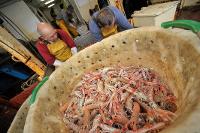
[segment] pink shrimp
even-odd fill
[[[67,119],[65,117],[64,121],[67,125],[68,124],[69,127],[76,132],[79,132],[80,130],[79,126],[78,126],[75,124],[71,122]]]
[[[133,107],[132,111],[133,109],[132,113],[133,111],[131,118],[127,124],[126,127],[130,126],[133,131],[136,131],[137,129],[136,125],[137,123],[140,111],[140,105],[136,102],[133,103]]]
[[[96,115],[95,119],[94,117],[92,128],[90,129],[89,133],[95,133],[95,132],[101,121],[101,116],[100,115]]]
[[[59,108],[59,111],[64,114],[65,110],[68,108],[69,104],[68,102],[66,103]]]
[[[177,108],[176,103],[176,98],[168,87],[167,85],[163,84],[162,79],[149,69],[145,68],[125,67],[118,66],[117,67],[102,69],[96,72],[91,72],[87,74],[83,77],[81,82],[77,86],[75,92],[71,95],[73,100],[65,104],[60,108],[60,112],[64,113],[64,119],[67,119],[66,124],[70,127],[76,132],[87,132],[91,133],[110,132],[116,133],[125,132],[137,133],[154,132],[163,128],[171,122],[176,118],[175,112]],[[140,111],[142,106],[142,112]],[[131,129],[133,131],[128,131]]]
[[[137,133],[147,133],[149,131],[158,130],[164,128],[165,124],[164,122],[159,122],[161,123],[157,123],[153,125],[149,126],[150,125],[145,126],[142,128],[138,130],[137,129]]]
[[[132,111],[133,103],[132,99],[132,95],[129,95],[129,96],[126,101],[125,103],[125,107],[131,111]]]
[[[95,76],[91,78],[86,81],[87,83],[91,83],[92,81],[97,80],[101,78],[101,77],[100,73],[99,75],[95,75]]]
[[[129,93],[128,92],[124,90],[126,92],[121,92],[120,95],[121,95],[120,99],[121,97],[120,101],[121,99],[121,103],[124,103],[128,100],[125,100],[129,97]],[[122,89],[122,91],[123,91],[123,90]]]
[[[91,105],[84,106],[83,109],[84,114],[83,119],[83,123],[84,123],[83,127],[87,127],[85,126],[89,125],[90,117],[91,117],[90,110],[97,108],[101,106],[101,104],[89,104]]]
[[[116,128],[103,124],[100,124],[99,126],[103,131],[110,132],[120,132],[120,130]]]
[[[123,115],[113,115],[112,117],[114,124],[116,122],[120,124],[124,125],[130,120],[127,118]]]

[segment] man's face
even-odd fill
[[[111,25],[108,25],[101,28],[101,30],[108,32],[114,31],[112,30],[116,28],[116,26],[115,21],[113,21]]]
[[[45,40],[55,42],[53,41],[57,40],[58,36],[57,37],[57,33],[55,29],[52,29],[42,35],[42,38]]]
[[[113,29],[115,26],[115,22],[113,21],[114,22],[110,25],[108,25],[102,28],[110,29]]]

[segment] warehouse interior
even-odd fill
[[[196,23],[200,23],[200,0],[8,0],[0,0],[0,78],[0,133],[9,132],[13,132],[10,127],[16,115],[24,103],[29,101],[35,90],[41,87],[41,83],[45,80],[45,77],[51,77],[51,74],[61,70],[58,68],[67,64],[55,65],[57,58],[54,57],[54,64],[49,64],[47,60],[39,50],[37,46],[38,40],[42,38],[38,26],[39,23],[44,22],[50,25],[55,29],[63,30],[72,41],[74,46],[70,46],[70,49],[76,47],[76,52],[75,56],[86,49],[90,49],[92,45],[96,45],[99,41],[93,33],[98,30],[92,30],[91,22],[96,22],[95,13],[99,12],[106,7],[113,7],[118,10],[132,27],[134,29],[151,26],[157,27],[161,27],[162,23],[170,21],[177,21],[178,28],[182,28],[186,30],[191,30],[200,37],[200,25],[197,25]],[[191,20],[192,21],[183,26],[181,24],[185,23],[185,22],[180,20]],[[195,21],[196,26],[192,26],[194,20]],[[73,51],[70,52],[71,56],[74,56]],[[115,35],[109,35],[110,38]],[[103,40],[107,40],[103,36]],[[66,16],[67,21],[64,20]],[[104,50],[100,50],[101,53]]]

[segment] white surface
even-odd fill
[[[79,7],[83,6],[90,3],[89,2],[88,0],[76,0],[77,3]]]
[[[0,9],[0,11],[1,11],[15,23],[29,38],[30,39],[35,39],[40,35],[37,32],[36,27],[37,23],[41,22],[39,20],[33,13],[29,8],[24,2],[25,1],[19,1],[12,4]],[[12,32],[15,34],[17,33]]]
[[[77,49],[78,48],[75,47],[71,48],[71,51],[72,55],[73,55],[77,53]]]
[[[89,9],[93,9],[97,3],[97,0],[75,0],[76,4],[81,15],[83,19],[87,22],[89,21],[91,17],[90,18]]]
[[[144,7],[139,11],[134,12],[134,16],[133,14],[134,18],[136,15],[137,17],[140,16],[142,17],[147,16],[157,16],[171,9],[172,8],[176,7],[179,2],[177,1],[173,1],[175,2],[170,2],[158,4],[153,5],[146,7]]]
[[[175,18],[174,17],[176,9],[178,2],[179,1],[174,1],[176,2],[170,2],[159,4],[152,5],[144,8],[142,10],[138,11],[131,16],[133,16],[134,26],[138,27],[145,26],[160,26],[162,22],[171,21]]]
[[[55,60],[53,64],[55,67],[56,65],[56,67],[61,65],[63,63],[61,61],[57,60]]]

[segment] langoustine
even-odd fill
[[[140,133],[151,132],[155,132],[159,131],[167,126],[171,122],[176,118],[175,112],[177,109],[176,102],[176,98],[171,91],[167,85],[163,83],[163,82],[157,74],[151,70],[147,68],[137,68],[130,66],[132,67],[115,67],[103,68],[96,72],[91,72],[84,75],[80,83],[76,86],[74,90],[70,96],[71,100],[62,106],[60,110],[64,115],[64,121],[68,127],[72,129],[75,132],[112,132],[116,133],[125,132],[135,132]]]

